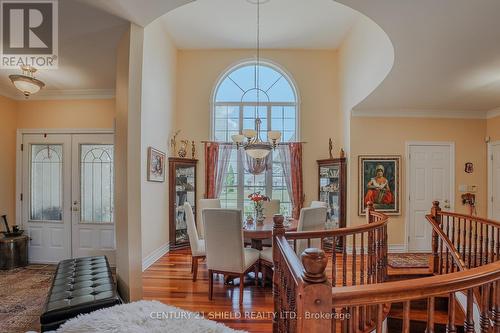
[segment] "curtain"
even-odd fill
[[[216,171],[215,180],[215,198],[219,198],[222,191],[228,168],[231,154],[233,147],[232,145],[223,145],[219,147],[218,163],[217,163],[215,173]]]
[[[216,171],[219,152],[219,144],[214,142],[206,142],[205,145],[205,198],[216,198],[215,193]]]
[[[214,199],[220,196],[228,167],[231,153],[232,145],[221,144],[214,142],[205,142],[205,198]]]
[[[292,205],[292,217],[298,219],[300,215],[300,212],[303,206],[304,199],[303,186],[302,163],[302,143],[289,143],[279,145],[280,160],[284,175],[285,181]]]

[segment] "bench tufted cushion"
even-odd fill
[[[88,313],[103,308],[122,303],[117,293],[112,274],[106,256],[100,256],[98,257],[88,257],[72,259],[61,261],[58,265],[45,307],[40,319],[42,331],[51,330],[55,329],[67,320],[83,313]]]

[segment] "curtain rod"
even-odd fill
[[[202,140],[201,143],[217,143],[221,145],[234,145],[234,143],[230,142],[211,141],[206,140]],[[307,144],[307,142],[303,141],[292,141],[288,142],[281,142],[276,144],[279,145],[286,145],[292,143],[300,143]]]

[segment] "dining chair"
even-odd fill
[[[327,212],[327,208],[323,207],[310,207],[306,208],[302,208],[300,213],[297,231],[307,231],[324,230],[326,221]],[[299,256],[306,248],[310,247],[314,247],[321,248],[321,239],[311,239],[309,245],[307,240],[298,240],[296,244],[296,252]]]
[[[205,245],[205,241],[199,238],[193,212],[192,206],[187,202],[183,204],[185,215],[192,257],[191,274],[192,272],[192,281],[195,282],[197,278],[198,266],[198,261],[206,257]]]
[[[205,236],[206,254],[209,279],[209,291],[208,298],[212,301],[213,293],[213,277],[214,273],[223,274],[227,276],[234,276],[239,277],[240,281],[239,290],[239,306],[243,304],[244,281],[245,275],[253,269],[256,277],[255,282],[257,286],[258,280],[258,273],[260,252],[252,248],[244,248],[243,240],[242,221],[242,215],[241,210],[235,209],[225,209],[209,208],[203,210],[202,213],[205,230]]]
[[[273,200],[263,202],[263,215],[266,217],[272,217],[280,212],[280,200],[278,199],[271,199]]]
[[[315,208],[321,207],[328,208],[328,204],[326,202],[322,201],[312,201],[310,207]]]
[[[221,204],[220,199],[216,198],[218,199],[200,199],[199,203],[199,207],[201,213],[205,208],[221,208]],[[198,231],[199,236],[202,240],[204,237],[204,228],[203,223],[200,223]]]
[[[274,268],[273,255],[273,248],[271,247],[267,247],[260,251],[260,267],[259,269],[262,275],[262,286],[265,287],[267,272],[268,271],[272,272]]]

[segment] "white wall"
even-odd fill
[[[349,162],[347,170],[348,187],[346,221],[349,227],[352,223],[352,218],[357,215],[356,201],[357,189],[351,185],[357,180],[357,157],[351,152],[351,117],[352,109],[369,95],[383,81],[390,71],[394,62],[394,48],[387,34],[374,22],[362,14],[356,23],[343,41],[339,51],[339,85],[340,105],[343,129],[344,144]]]
[[[177,50],[170,37],[165,30],[162,19],[157,19],[144,29],[142,88],[141,172],[141,214],[142,236],[142,254],[143,264],[150,264],[166,251],[169,237],[168,228],[168,176],[164,183],[147,181],[147,151],[150,146],[167,153],[168,147],[168,140],[172,133],[174,120],[177,54]],[[168,173],[168,164],[165,169]]]
[[[141,217],[141,193],[140,189],[141,157],[141,84],[142,70],[143,28],[131,23],[130,28],[122,38],[119,44],[117,53],[116,100],[115,154],[116,158],[115,190],[116,232],[116,259],[118,288],[122,297],[127,301],[134,301],[142,298]]]

